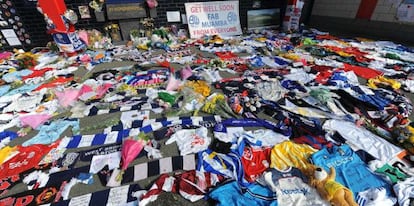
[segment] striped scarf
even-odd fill
[[[135,124],[132,124],[133,129],[121,129],[118,131],[111,131],[107,133],[101,133],[93,135],[77,135],[70,137],[64,137],[60,143],[59,148],[77,148],[95,146],[108,144],[119,143],[125,138],[131,136],[137,135],[141,132],[145,133],[149,133],[158,130],[162,128],[171,126],[176,125],[199,125],[213,127],[217,122],[221,122],[221,117],[216,115],[217,116],[193,117],[180,117],[162,118],[151,120],[139,120],[135,121]],[[113,129],[120,129],[116,127]]]

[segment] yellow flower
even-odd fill
[[[195,92],[200,94],[204,96],[205,97],[209,96],[211,91],[209,87],[205,81],[201,81],[197,80],[198,81],[188,81],[185,86],[192,88]]]

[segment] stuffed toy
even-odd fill
[[[335,181],[336,173],[335,168],[330,168],[330,175],[323,169],[317,166],[314,171],[313,177],[311,181],[311,185],[317,189],[322,198],[326,199],[328,201],[334,206],[358,206],[353,197],[353,193],[347,188]]]

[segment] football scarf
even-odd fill
[[[135,165],[129,168],[124,172],[123,177],[121,182],[114,181],[121,170],[107,171],[103,170],[98,174],[103,185],[114,187],[145,179],[149,177],[180,170],[184,170],[186,171],[190,170],[194,170],[196,166],[196,157],[193,153],[192,155],[180,156],[168,157],[156,160]]]
[[[59,148],[77,148],[86,147],[109,144],[117,143],[121,143],[124,138],[134,135],[137,135],[141,132],[148,133],[156,131],[170,126],[179,125],[204,125],[212,127],[216,122],[220,122],[221,120],[220,116],[208,116],[204,117],[183,117],[163,118],[152,120],[137,120],[132,123],[132,129],[120,129],[121,126],[111,128],[116,131],[111,131],[107,133],[101,133],[93,135],[77,135],[70,137],[64,137],[60,143]]]
[[[7,177],[22,173],[34,167],[36,167],[43,157],[45,155],[53,148],[57,146],[57,142],[56,144],[49,145],[43,145],[37,144],[26,147],[18,146],[19,153],[0,165],[0,170],[2,171],[0,174],[0,179],[7,178]]]
[[[53,206],[69,206],[74,205],[79,206],[110,205],[127,205],[133,203],[135,203],[131,205],[137,205],[136,200],[137,202],[137,197],[141,190],[142,190],[138,184],[131,184],[133,185],[128,185],[117,187],[80,196],[71,198],[71,199],[58,202],[50,204]]]

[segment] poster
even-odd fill
[[[189,3],[185,3],[185,7],[186,11],[187,21],[191,38],[199,38],[205,35],[211,35],[218,34],[222,36],[240,35],[242,32],[240,24],[239,11],[239,1],[217,1],[215,2],[207,2]]]

